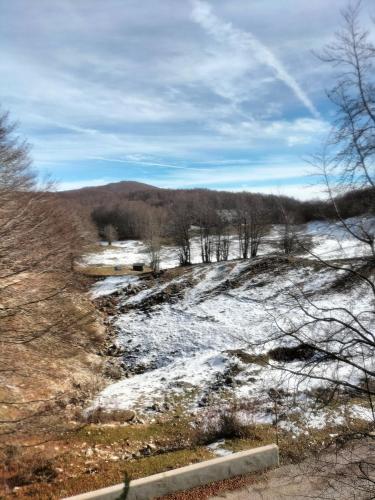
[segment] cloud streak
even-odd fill
[[[206,168],[199,168],[188,166],[176,165],[168,163],[163,163],[156,161],[151,161],[153,160],[148,161],[140,160],[135,158],[129,159],[115,158],[95,157],[89,158],[89,159],[108,162],[122,163],[135,165],[148,166],[153,166],[165,168],[169,169],[201,171],[210,171]]]
[[[233,50],[240,50],[253,56],[259,63],[267,65],[272,70],[276,77],[286,85],[315,118],[320,118],[320,114],[308,96],[300,86],[296,80],[287,70],[279,59],[275,55],[272,51],[259,40],[249,31],[244,32],[236,28],[230,23],[223,21],[213,13],[211,5],[203,0],[192,0],[193,7],[192,12],[192,19],[197,23],[209,34],[213,37],[220,43],[228,43],[233,46]]]

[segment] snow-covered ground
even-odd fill
[[[118,301],[118,312],[111,320],[118,334],[116,342],[123,353],[123,363],[128,371],[128,377],[110,385],[101,392],[92,405],[111,409],[133,409],[144,414],[167,410],[176,405],[182,405],[189,411],[197,412],[201,408],[231,400],[256,402],[257,408],[250,417],[262,423],[270,421],[269,409],[272,405],[268,394],[271,389],[294,395],[293,405],[287,410],[292,420],[281,424],[296,432],[293,417],[297,412],[305,426],[320,427],[334,422],[339,425],[346,417],[372,419],[368,409],[357,406],[350,409],[339,408],[329,414],[303,409],[311,389],[323,385],[321,380],[303,379],[282,370],[275,362],[272,368],[265,362],[270,349],[280,346],[275,337],[275,314],[279,322],[298,321],[301,311],[287,300],[288,292],[299,290],[310,297],[318,307],[336,306],[354,313],[369,307],[369,299],[362,286],[332,287],[335,281],[345,279],[346,272],[333,270],[319,264],[312,255],[305,255],[299,265],[291,266],[288,261],[276,256],[274,243],[280,236],[280,229],[274,226],[260,252],[264,256],[249,260],[235,260],[196,266],[171,272],[155,279],[133,276],[110,277],[96,283],[92,290],[93,299],[117,293]],[[345,258],[362,255],[368,251],[340,227],[316,221],[303,228],[303,234],[310,234],[314,243],[312,253],[323,258]],[[122,265],[146,259],[143,243],[134,242],[119,242],[103,251],[85,257],[85,263]],[[313,368],[316,375],[340,377],[357,381],[358,373],[354,370],[325,360]],[[162,267],[170,268],[178,266],[177,248],[165,247],[162,253]],[[195,239],[193,243],[193,261],[199,262],[199,242]],[[287,366],[293,371],[301,369],[301,362],[295,361]],[[237,242],[233,240],[231,258],[237,258]],[[324,333],[324,329],[310,330],[313,337]],[[263,258],[269,252],[274,256]]]
[[[116,241],[110,247],[104,242],[100,242],[103,247],[102,252],[88,254],[83,257],[83,264],[90,265],[131,265],[137,262],[143,262],[147,264],[149,260],[146,247],[142,241],[130,240],[124,241]],[[173,246],[164,246],[161,251],[160,260],[160,265],[161,269],[167,269],[179,266],[179,257],[178,248]],[[191,249],[192,263],[197,263],[201,262],[201,257],[200,242],[198,237],[193,237],[191,241]],[[229,255],[229,259],[238,259],[238,240],[232,236]]]
[[[314,246],[312,250],[313,254],[324,259],[341,258],[351,258],[370,254],[370,246],[358,240],[355,236],[362,238],[368,234],[375,234],[375,218],[352,218],[345,220],[342,224],[341,222],[331,223],[321,221],[317,222],[312,222],[306,225],[302,232],[312,237]]]
[[[321,381],[300,380],[280,370],[265,365],[261,357],[278,344],[273,341],[266,344],[275,331],[274,312],[281,314],[290,313],[290,304],[285,303],[285,292],[300,286],[307,292],[313,292],[318,305],[337,304],[352,309],[363,305],[362,289],[354,289],[344,294],[331,289],[331,284],[339,275],[326,268],[316,269],[313,263],[293,268],[286,264],[275,262],[270,268],[258,269],[264,259],[258,259],[251,261],[239,261],[195,266],[182,272],[179,276],[143,289],[129,296],[126,292],[128,285],[142,286],[141,278],[108,278],[94,287],[93,294],[102,296],[121,287],[125,289],[120,300],[121,312],[113,319],[119,333],[117,342],[124,352],[124,363],[133,375],[109,386],[101,392],[94,404],[110,409],[133,409],[145,413],[183,403],[191,411],[226,399],[256,400],[259,406],[256,421],[265,421],[270,401],[267,395],[270,388],[294,393],[297,386],[301,399],[305,398],[303,391],[321,385]],[[178,295],[176,300],[164,300],[148,307],[146,302],[172,289]],[[336,366],[324,362],[318,369],[327,374],[336,370]],[[319,426],[324,418],[320,415],[309,420]],[[341,376],[356,377],[346,368],[342,368]],[[289,366],[297,370],[300,363],[294,362]],[[340,423],[340,413],[335,420]]]
[[[299,235],[311,235],[314,246],[312,252],[322,258],[349,258],[369,253],[369,248],[351,236],[349,232],[343,228],[342,223],[331,224],[327,222],[313,222],[299,228]],[[83,265],[131,265],[137,262],[143,262],[147,264],[149,260],[146,247],[142,241],[128,240],[126,241],[118,241],[109,246],[104,242],[100,243],[103,247],[102,251],[85,255],[82,260]],[[280,237],[282,230],[281,226],[273,226],[270,232],[264,239],[259,248],[259,255],[266,255],[277,251],[277,241]],[[163,246],[161,253],[161,269],[167,269],[179,266],[178,248],[171,246]],[[201,263],[200,242],[198,237],[193,237],[191,246],[192,263]],[[237,237],[231,236],[229,260],[238,259],[239,255],[239,246]],[[358,223],[356,219],[347,221],[354,231],[358,232]],[[312,255],[306,254],[307,258],[314,258]]]
[[[130,276],[117,276],[109,277],[102,281],[99,281],[92,287],[91,294],[93,298],[98,298],[104,296],[113,294],[113,293],[126,287],[126,286],[130,286],[138,282],[138,277],[129,275]]]

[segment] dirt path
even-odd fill
[[[366,462],[363,471],[375,480],[375,442],[361,442],[337,454],[332,452],[320,458],[306,461],[299,465],[287,465],[271,471],[262,476],[261,480],[252,483],[236,491],[219,493],[214,496],[209,496],[209,500],[282,500],[289,499],[300,500],[309,498],[331,500],[359,500],[375,498],[375,485],[365,481],[358,465],[361,461]]]
[[[247,476],[236,477],[187,491],[173,494],[162,498],[165,500],[285,500],[289,499],[296,500],[316,499],[329,500],[367,500],[375,498],[375,439],[366,441],[362,439],[351,445],[347,445],[338,452],[334,451],[321,455],[319,459],[311,458],[298,465],[285,465],[273,470],[263,473],[257,473]],[[359,468],[359,463],[365,464],[362,470],[369,475],[371,481],[366,481]]]

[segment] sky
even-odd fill
[[[334,82],[334,70],[320,61],[313,53],[331,41],[340,24],[340,11],[348,4],[345,0],[5,0],[0,0],[0,105],[20,122],[19,131],[31,142],[34,167],[42,179],[47,175],[56,181],[57,189],[71,189],[125,180],[133,180],[167,188],[206,188],[284,194],[303,199],[321,196],[321,187],[314,177],[308,158],[319,150],[330,129],[334,111],[324,92]],[[374,0],[363,0],[362,5],[365,25],[375,12]]]

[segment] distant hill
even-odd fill
[[[121,182],[110,183],[105,185],[92,187],[85,187],[77,189],[63,191],[57,192],[58,196],[64,199],[76,201],[83,205],[95,206],[101,204],[113,203],[115,200],[120,201],[130,195],[134,195],[137,193],[142,193],[154,191],[162,189],[157,187],[143,183],[132,181],[119,181]]]
[[[251,198],[260,199],[268,205],[274,206],[277,199],[281,198],[284,206],[293,211],[297,211],[306,221],[317,218],[335,218],[335,212],[331,202],[322,200],[300,201],[287,196],[266,195],[254,192],[238,193],[203,188],[181,189],[172,189],[160,188],[152,185],[134,181],[121,181],[100,186],[88,187],[52,193],[61,199],[73,202],[90,209],[100,206],[110,207],[126,201],[141,201],[153,206],[167,206],[183,197],[193,198],[197,196],[206,199],[218,209],[232,208],[239,196],[245,195]],[[342,195],[336,197],[336,202],[343,217],[356,216],[367,212],[374,213],[375,209],[374,205],[375,201],[374,188],[354,189]]]
[[[79,188],[80,189],[66,190],[59,192],[63,195],[69,195],[67,196],[91,192],[102,192],[106,191],[119,192],[128,192],[141,191],[153,189],[162,189],[157,187],[147,184],[134,181],[121,181],[119,182],[115,182],[104,185]]]
[[[167,221],[172,219],[177,210],[186,211],[197,217],[198,210],[208,213],[230,212],[240,205],[262,206],[268,217],[274,222],[278,222],[280,218],[280,198],[276,196],[249,192],[239,193],[198,188],[188,189],[165,189],[142,183],[131,181],[122,181],[101,186],[84,188],[54,193],[64,203],[71,209],[75,210],[81,220],[85,220],[88,224],[94,222],[99,232],[102,233],[106,225],[111,225],[115,227],[120,239],[138,239],[150,216],[156,211],[163,212]],[[287,197],[281,197],[284,208],[297,216],[303,212],[303,202]],[[303,220],[307,217],[303,215]]]
[[[132,203],[134,207],[136,203],[141,211],[141,204],[151,207],[174,207],[184,201],[190,200],[192,207],[206,203],[216,210],[229,210],[236,207],[239,199],[243,197],[254,202],[260,200],[273,212],[278,212],[278,196],[249,192],[239,193],[220,190],[213,190],[205,188],[179,189],[169,189],[159,188],[148,184],[132,181],[121,181],[101,186],[87,187],[54,193],[61,199],[89,211],[101,207],[111,210]],[[282,196],[283,202],[287,208],[293,211],[300,211],[303,203],[290,197]]]
[[[131,181],[122,181],[101,186],[83,188],[53,193],[57,197],[71,209],[75,210],[81,220],[87,221],[87,226],[94,222],[100,232],[106,224],[111,224],[118,229],[119,239],[136,239],[140,237],[140,231],[148,216],[156,210],[163,210],[167,215],[168,221],[178,209],[194,213],[204,210],[207,214],[211,210],[216,212],[236,210],[239,206],[262,207],[263,212],[267,214],[267,219],[273,223],[282,223],[284,219],[280,207],[296,223],[305,223],[314,220],[336,218],[333,204],[327,201],[318,200],[302,201],[285,196],[278,196],[253,192],[230,192],[198,188],[190,189],[163,189],[148,184]],[[375,198],[373,189],[362,189],[351,191],[336,198],[336,204],[339,208],[341,214],[344,218],[375,212],[374,202]]]

